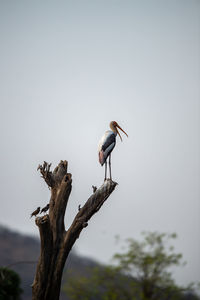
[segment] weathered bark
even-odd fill
[[[58,300],[59,298],[61,281],[63,269],[67,258],[73,245],[83,229],[83,228],[87,227],[89,219],[97,212],[118,184],[110,180],[106,180],[99,189],[93,189],[94,193],[90,197],[82,208],[80,208],[71,225],[67,231],[65,230],[64,221],[65,212],[72,186],[72,181],[71,174],[67,172],[68,161],[61,161],[52,173],[50,170],[51,164],[44,162],[44,164],[38,167],[42,176],[49,187],[51,191],[49,213],[42,217],[37,217],[35,221],[39,228],[41,243],[41,247],[39,260],[37,266],[35,278],[32,287],[32,300]]]

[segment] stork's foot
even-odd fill
[[[107,181],[112,181],[113,182],[112,178],[106,178],[105,177],[104,182]]]

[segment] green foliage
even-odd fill
[[[12,270],[8,269],[9,268],[0,267],[0,300],[19,300],[20,298],[20,294],[22,293],[22,289],[20,287],[20,278],[18,274]]]
[[[127,239],[128,247],[128,251],[124,253],[120,254],[115,254],[114,258],[118,263],[118,267],[122,272],[136,276],[140,280],[151,281],[151,283],[158,286],[171,285],[174,283],[168,268],[172,266],[181,264],[182,255],[173,253],[173,247],[167,245],[170,239],[176,238],[176,234],[161,234],[154,232],[148,233],[143,233],[144,241],[140,242],[133,239]]]
[[[74,276],[72,273],[67,275],[67,282],[63,289],[71,299],[76,300],[82,299],[87,300],[119,300],[123,299],[126,300],[135,299],[130,297],[130,293],[127,289],[128,285],[127,284],[127,277],[118,272],[115,267],[109,266],[104,267],[99,267],[92,268],[88,277],[82,276]]]
[[[153,232],[145,233],[143,235],[143,241],[137,241],[133,239],[127,239],[127,251],[115,254],[113,258],[116,262],[115,266],[100,267],[92,269],[87,277],[83,276],[69,276],[64,288],[70,299],[76,300],[80,299],[89,300],[127,300],[146,300],[163,299],[178,300],[185,299],[185,292],[190,291],[190,287],[184,288],[178,287],[175,283],[169,271],[169,267],[183,265],[182,260],[182,255],[178,253],[174,253],[174,248],[170,245],[169,241],[176,238],[176,234],[169,234]]]

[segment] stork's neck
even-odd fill
[[[115,126],[114,126],[112,122],[111,121],[110,126],[111,129],[114,133],[116,137],[117,135],[117,131]]]

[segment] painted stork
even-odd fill
[[[118,128],[123,132],[125,133],[127,137],[128,137],[127,133],[120,127],[116,121],[112,121],[111,123],[110,121],[110,126],[111,130],[106,131],[104,135],[102,137],[99,143],[98,151],[99,157],[99,161],[102,166],[103,166],[105,162],[105,176],[104,180],[106,180],[107,172],[107,159],[109,156],[109,166],[110,176],[110,180],[112,180],[111,171],[111,153],[115,146],[116,142],[116,138],[117,134],[118,134],[122,142],[122,140],[121,136],[118,130]]]

